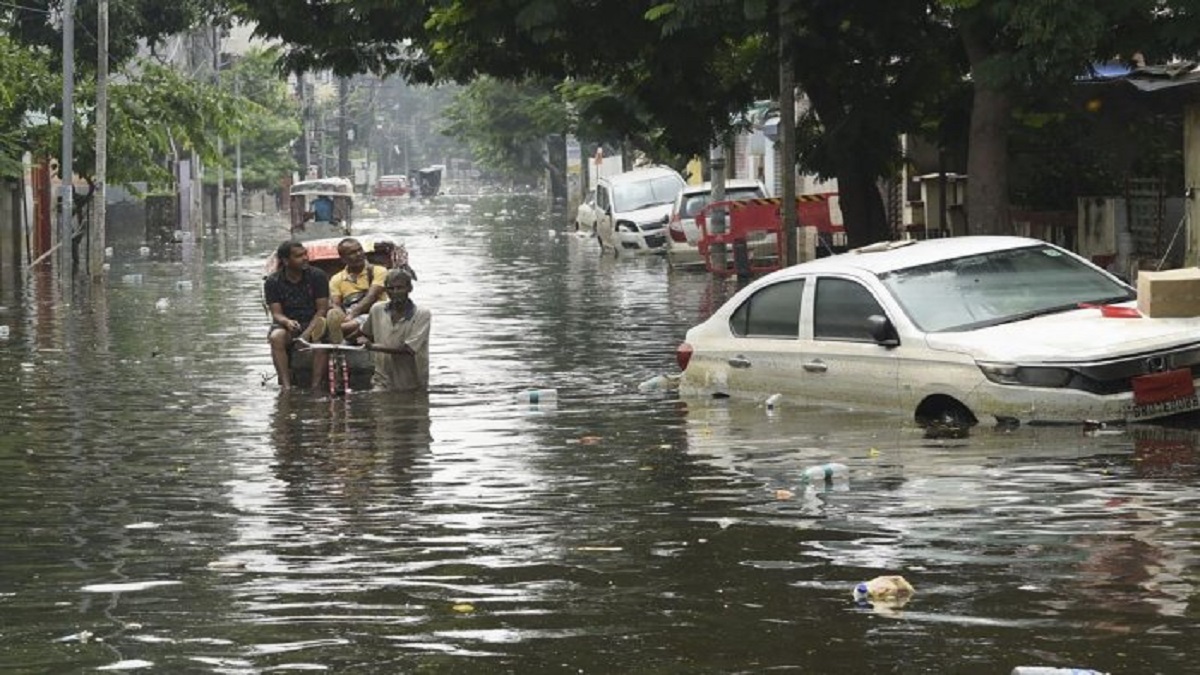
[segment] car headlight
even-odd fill
[[[632,222],[624,221],[618,221],[616,228],[617,231],[624,232],[636,233],[638,229]]]
[[[998,384],[1050,388],[1060,388],[1066,386],[1075,374],[1069,368],[1033,366],[1023,366],[1009,363],[987,362],[978,362],[979,367],[987,379]]]

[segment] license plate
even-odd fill
[[[1159,373],[1155,373],[1132,378],[1132,384],[1135,407],[1145,406],[1169,402],[1194,396],[1196,392],[1190,367]]]
[[[1144,405],[1133,405],[1127,411],[1126,417],[1128,421],[1136,421],[1171,415],[1200,409],[1200,399],[1193,393],[1191,396],[1183,398]]]

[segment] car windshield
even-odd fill
[[[618,185],[614,191],[614,209],[619,212],[627,212],[658,205],[669,204],[673,201],[683,186],[681,179],[670,175]]]
[[[1080,303],[1112,303],[1135,299],[1133,291],[1119,282],[1056,248],[1040,245],[951,259],[883,274],[880,278],[916,325],[926,332],[970,330],[1012,322],[1077,308]]]
[[[703,192],[685,196],[683,213],[684,217],[694,218],[711,200],[711,192]],[[757,187],[727,188],[724,200],[743,200],[764,197],[763,192]]]

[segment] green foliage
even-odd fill
[[[266,189],[277,185],[280,177],[290,175],[297,167],[290,145],[302,134],[301,112],[298,104],[290,94],[288,85],[277,67],[278,51],[273,49],[254,49],[238,58],[229,69],[221,74],[220,92],[238,112],[222,129],[215,124],[209,135],[219,132],[225,141],[223,157],[218,159],[225,168],[234,168],[236,142],[240,140],[242,151],[242,184],[249,189]],[[216,182],[215,171],[205,174],[206,181]]]
[[[223,0],[109,0],[109,30],[108,53],[110,70],[117,71],[136,56],[140,41],[154,48],[169,36],[185,32],[194,27],[221,22],[228,11]],[[53,55],[53,69],[61,71],[61,18],[62,0],[23,0],[10,6],[7,12],[10,18],[8,33],[13,40],[34,49],[43,48]],[[95,72],[98,47],[95,28],[97,24],[98,4],[96,0],[77,0],[75,8],[75,69],[84,76]]]
[[[11,177],[20,175],[22,171],[21,157],[26,148],[39,143],[39,139],[50,139],[45,127],[49,124],[48,114],[55,103],[61,99],[61,77],[52,71],[45,55],[22,47],[4,35],[0,35],[0,175]],[[36,113],[36,117],[30,116],[30,112]]]
[[[477,161],[487,168],[526,177],[538,175],[544,168],[542,155],[546,135],[567,133],[570,117],[566,105],[556,89],[548,83],[531,81],[518,84],[511,84],[484,77],[465,87],[456,97],[446,112],[446,122],[442,133],[459,138],[469,147]]]
[[[175,69],[148,61],[138,64],[139,70],[135,77],[109,87],[110,96],[108,166],[109,182],[117,183],[146,180],[152,183],[170,183],[173,179],[171,169],[164,159],[193,153],[209,166],[220,160],[215,144],[218,134],[228,137],[245,124],[246,112],[235,97],[208,82],[189,78]],[[76,149],[81,173],[87,173],[94,164],[94,154],[89,143]],[[90,127],[84,125],[79,136],[91,137]]]

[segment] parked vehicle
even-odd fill
[[[708,319],[690,330],[676,352],[683,371],[679,389],[684,396],[768,396],[779,392],[788,401],[888,410],[911,414],[923,425],[973,425],[982,420],[1032,422],[1133,421],[1155,419],[1200,409],[1195,387],[1200,367],[1200,318],[1146,318],[1137,313],[1133,287],[1071,252],[1041,241],[1015,237],[960,237],[917,241],[886,242],[789,267],[766,276],[743,288]]]
[[[704,207],[712,202],[711,196],[712,186],[711,182],[706,182],[700,185],[690,185],[685,187],[674,200],[667,228],[668,238],[666,243],[668,260],[674,268],[703,267],[705,262],[699,254],[697,246],[700,236],[700,232],[695,219]],[[766,188],[760,181],[749,179],[728,179],[725,185],[725,200],[741,200],[767,197]]]
[[[363,247],[369,264],[376,266],[380,269],[379,274],[386,274],[387,270],[399,266],[408,267],[408,253],[403,243],[397,243],[385,235],[370,234],[355,237]],[[331,277],[344,267],[336,246],[344,237],[343,236],[303,241],[310,265],[319,268]],[[351,389],[369,390],[374,371],[374,366],[370,353],[366,351],[347,351],[345,355]],[[312,366],[312,352],[298,349],[293,351],[291,360],[292,382],[298,386],[304,387],[309,385]],[[272,249],[264,265],[263,272],[265,277],[276,272],[278,268],[278,261]],[[267,309],[264,298],[263,307]]]
[[[576,232],[582,232],[594,235],[596,231],[597,212],[596,201],[596,189],[593,188],[579,205],[576,214],[574,223]]]
[[[290,226],[291,236],[298,239],[308,239],[334,236],[339,234],[346,237],[351,232],[354,196],[353,185],[348,178],[333,177],[296,182],[290,187]]]
[[[378,178],[374,191],[374,196],[378,198],[383,197],[400,197],[407,196],[409,192],[409,188],[408,177],[401,175],[385,175]]]
[[[672,202],[685,185],[683,178],[674,170],[664,167],[646,167],[599,179],[596,198],[597,214],[596,231],[602,247],[615,250],[658,251],[667,243],[665,229]]]

